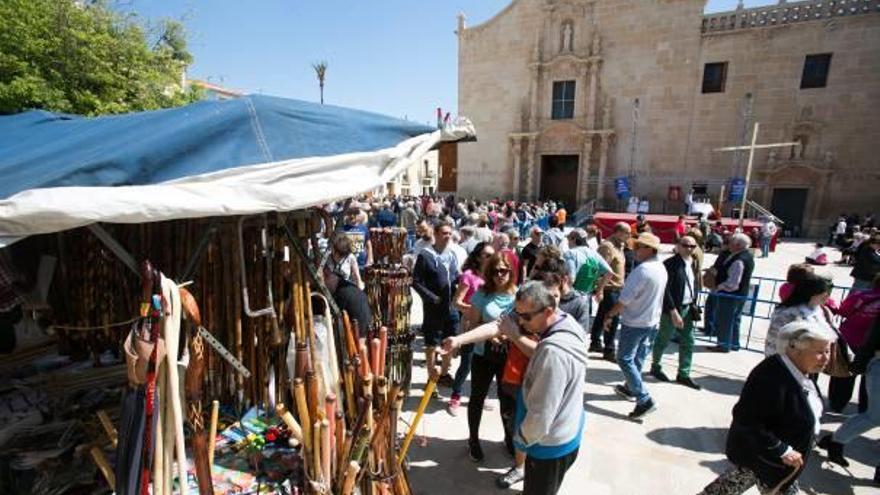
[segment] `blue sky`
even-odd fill
[[[317,84],[311,64],[325,59],[328,64],[325,99],[327,103],[364,109],[423,122],[432,122],[437,105],[455,112],[457,97],[457,66],[456,15],[464,11],[471,25],[487,20],[508,4],[508,0],[127,0],[118,2],[119,8],[152,20],[167,17],[183,20],[189,32],[191,51],[196,59],[189,72],[190,76],[244,91],[315,101],[319,98]],[[735,9],[736,0],[709,0],[706,10],[710,12]],[[745,0],[746,7],[776,3],[772,0]]]

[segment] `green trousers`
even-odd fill
[[[694,344],[694,324],[689,305],[684,312],[686,313],[683,317],[684,325],[682,329],[675,328],[669,315],[663,314],[661,318],[660,327],[653,346],[653,352],[652,371],[660,371],[663,353],[669,342],[673,334],[677,333],[679,337],[679,363],[678,376],[683,377],[689,377],[692,363]]]

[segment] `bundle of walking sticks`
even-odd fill
[[[187,419],[192,427],[187,442],[198,442],[200,479],[206,475],[203,455],[207,423],[200,404],[218,400],[240,412],[254,406],[274,407],[299,446],[304,474],[290,477],[306,481],[293,491],[318,494],[410,494],[397,443],[398,421],[411,374],[409,312],[412,301],[410,273],[401,265],[405,244],[405,230],[382,229],[375,238],[382,263],[366,270],[367,292],[375,317],[359,332],[344,313],[340,315],[318,275],[322,258],[318,238],[333,231],[332,221],[323,211],[311,210],[286,214],[272,213],[241,218],[191,219],[139,225],[101,224],[101,228],[118,244],[114,248],[85,228],[40,238],[41,251],[59,257],[60,277],[53,286],[53,319],[70,336],[94,340],[90,334],[100,335],[105,347],[121,346],[143,296],[137,292],[142,280],[120,256],[120,249],[133,260],[148,260],[187,290],[198,303],[199,321],[190,321],[190,342],[196,365],[186,376]],[[334,312],[312,313],[316,297]],[[227,352],[220,352],[211,341],[217,341]]]
[[[301,456],[304,462],[307,493],[348,495],[354,493],[408,495],[410,490],[405,474],[401,469],[396,445],[398,421],[405,395],[399,382],[389,383],[385,376],[385,358],[388,342],[388,330],[382,327],[373,338],[359,337],[347,315],[343,312],[343,327],[345,346],[340,390],[344,397],[338,397],[329,387],[322,383],[307,353],[303,353],[304,362],[298,361],[291,389],[297,415],[296,419],[284,404],[277,404],[276,411],[288,427],[293,437],[302,444]]]
[[[412,355],[411,345],[413,340],[410,324],[410,311],[412,303],[412,276],[403,265],[371,265],[365,269],[365,288],[372,311],[373,319],[373,328],[387,328],[388,342],[386,377],[390,380],[399,382],[403,385],[404,391],[408,390],[411,379]]]
[[[372,246],[374,263],[381,266],[386,265],[400,265],[403,261],[403,257],[406,253],[406,248],[407,230],[403,228],[398,227],[386,228],[370,228],[370,242]]]

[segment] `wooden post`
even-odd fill
[[[739,226],[742,231],[744,224],[745,207],[746,208],[748,193],[753,165],[755,146],[758,134],[760,124],[757,121],[754,126],[753,132],[747,165],[744,187],[739,215]]]

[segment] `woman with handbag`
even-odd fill
[[[828,460],[844,467],[848,467],[848,462],[843,455],[845,445],[869,430],[880,425],[880,318],[876,318],[871,332],[866,341],[859,350],[850,368],[853,373],[864,373],[863,379],[867,384],[867,407],[865,411],[858,415],[851,417],[836,430],[833,435],[827,435],[821,438],[816,445],[828,451]],[[874,482],[880,485],[880,464],[875,470]]]
[[[515,409],[515,400],[501,391],[501,379],[507,357],[507,343],[496,337],[485,343],[480,340],[466,341],[465,335],[473,335],[474,331],[465,334],[447,338],[443,343],[444,352],[449,352],[458,347],[456,340],[464,344],[475,343],[471,368],[471,394],[468,406],[468,420],[469,434],[468,449],[471,459],[478,463],[485,458],[478,438],[484,403],[493,380],[496,380],[501,415],[505,433],[505,445],[513,453],[512,432],[505,417],[512,417]],[[471,308],[466,315],[472,328],[487,322],[493,322],[513,309],[516,287],[513,281],[512,269],[506,257],[496,252],[487,262],[485,270],[485,282],[471,298]]]
[[[828,298],[833,287],[831,280],[813,273],[803,275],[802,279],[795,285],[790,295],[785,299],[773,310],[765,342],[765,356],[771,356],[777,353],[777,340],[780,329],[790,323],[797,321],[806,321],[832,331],[828,316],[823,308],[824,304]]]
[[[880,275],[876,275],[871,290],[851,291],[840,305],[837,314],[845,319],[840,326],[840,332],[847,345],[856,353],[865,344],[871,328],[880,313]],[[844,377],[832,377],[829,383],[829,389],[828,393],[830,410],[840,413],[852,397],[856,376],[851,375]],[[866,411],[868,403],[866,381],[863,376],[859,389],[859,405],[858,412],[862,413]]]
[[[489,260],[495,252],[491,244],[487,242],[479,242],[474,248],[464,263],[458,280],[457,289],[452,302],[464,317],[471,309],[471,298],[485,282],[484,273]],[[464,383],[471,371],[473,345],[467,345],[462,347],[459,354],[460,362],[452,384],[452,394],[447,406],[447,410],[452,417],[457,415],[460,404],[461,391]],[[471,327],[467,317],[460,320],[461,329],[459,333],[466,333]]]
[[[822,371],[827,363],[831,344],[838,336],[829,328],[798,319],[779,330],[778,352],[766,358],[751,371],[744,385],[739,399],[733,410],[733,416],[726,443],[726,455],[733,466],[704,488],[700,495],[730,495],[742,493],[756,485],[760,493],[793,495],[799,492],[797,480],[807,462],[816,436],[820,430],[820,418],[822,414],[822,400],[817,388],[809,376]]]

